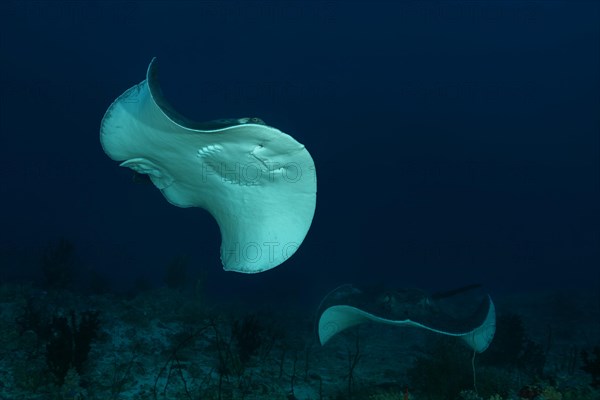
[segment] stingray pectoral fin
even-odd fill
[[[353,326],[373,320],[374,316],[354,307],[345,305],[337,305],[327,308],[321,315],[318,322],[318,334],[321,345],[325,344],[334,336],[338,333]]]
[[[494,303],[489,295],[481,304],[479,308],[474,315],[463,323],[463,327],[458,327],[454,326],[445,328],[441,327],[433,327],[425,324],[417,323],[419,327],[441,334],[449,336],[453,336],[461,338],[465,343],[475,351],[480,353],[486,350],[491,343],[495,334],[496,326],[496,313]]]
[[[492,301],[489,297],[489,308],[485,319],[482,324],[471,331],[459,336],[474,350],[480,353],[486,350],[492,342],[496,329],[496,315],[494,303]]]
[[[496,325],[496,316],[494,304],[488,295],[487,302],[482,305],[487,306],[487,308],[484,320],[479,324],[474,327],[469,323],[462,329],[451,328],[445,329],[437,328],[418,322],[409,319],[401,320],[391,320],[377,316],[352,306],[344,305],[337,305],[329,307],[321,314],[318,324],[318,334],[320,342],[323,345],[338,333],[353,326],[370,321],[389,325],[419,328],[440,334],[450,336],[459,337],[470,347],[475,351],[480,353],[486,350],[494,337]]]
[[[336,305],[328,308],[320,315],[318,326],[318,334],[320,342],[323,345],[338,333],[353,326],[367,322],[373,322],[397,326],[401,326],[423,328],[429,329],[420,324],[410,320],[391,320],[379,317],[355,307],[346,305]]]
[[[180,207],[199,207],[205,209],[216,219],[221,231],[221,260],[226,270],[248,273],[261,272],[275,267],[291,257],[303,241],[311,224],[316,204],[316,176],[314,162],[305,147],[290,136],[275,128],[266,125],[259,119],[229,119],[222,123],[198,123],[187,119],[176,112],[164,98],[159,85],[156,63],[153,59],[147,71],[146,80],[124,92],[108,109],[102,121],[100,139],[104,150],[108,156],[139,173],[147,174],[169,202]]]

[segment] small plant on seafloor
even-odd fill
[[[591,375],[592,381],[591,385],[595,388],[600,388],[600,346],[595,346],[592,352],[594,356],[593,359],[588,352],[584,350],[581,354],[583,362],[581,369]]]
[[[552,386],[548,386],[543,388],[541,397],[542,396],[544,400],[562,400],[563,396],[562,395],[557,389]]]
[[[496,333],[490,347],[480,356],[481,364],[483,365],[514,369],[516,368],[531,378],[538,378],[543,376],[546,357],[542,347],[527,337],[523,323],[522,318],[515,314],[498,315]]]
[[[88,398],[87,395],[86,390],[81,387],[81,379],[78,373],[74,368],[70,368],[67,372],[63,384],[59,387],[54,389],[54,397],[58,400],[83,400]]]
[[[82,374],[84,363],[86,362],[92,341],[97,337],[99,326],[99,311],[89,311],[81,313],[79,320],[76,313],[73,310],[68,317],[64,316],[55,316],[50,325],[51,336],[46,346],[46,361],[51,373],[54,375],[59,386],[63,384],[66,376],[70,368],[74,368],[78,374]]]
[[[242,364],[246,364],[252,356],[257,354],[259,349],[265,342],[265,335],[266,329],[256,314],[250,314],[239,320],[234,321],[232,328],[232,337],[235,343],[239,358]]]

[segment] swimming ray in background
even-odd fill
[[[342,285],[331,292],[322,300],[317,313],[317,336],[322,345],[326,344],[333,336],[351,327],[364,323],[370,322],[402,327],[419,328],[443,335],[460,338],[473,350],[480,353],[487,349],[493,339],[496,329],[496,316],[495,307],[490,296],[486,295],[478,302],[478,306],[466,315],[453,315],[454,313],[443,312],[433,301],[454,296],[480,286],[474,285],[446,292],[444,296],[431,297],[418,290],[385,291],[381,293],[361,289],[351,285]]]
[[[101,123],[100,138],[103,149],[110,158],[140,174],[146,174],[170,203],[179,207],[199,207],[205,209],[216,219],[221,231],[221,260],[225,270],[247,273],[258,273],[278,266],[294,254],[304,239],[311,225],[316,205],[316,172],[313,160],[306,148],[290,136],[256,118],[223,119],[202,123],[191,121],[174,111],[162,95],[158,80],[156,58],[148,66],[147,79],[127,90],[113,102],[106,112]]]

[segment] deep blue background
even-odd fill
[[[142,275],[160,284],[165,266],[174,255],[189,254],[194,271],[205,270],[214,297],[315,299],[339,283],[368,281],[438,290],[481,281],[493,291],[533,290],[548,287],[598,287],[600,258],[600,61],[600,8],[597,2],[285,2],[46,2],[7,2],[0,4],[0,199],[0,279],[15,279],[36,275],[38,249],[62,236],[74,241],[84,269],[105,273],[123,291]],[[124,90],[143,80],[151,57],[158,56],[165,95],[183,115],[199,120],[256,115],[305,144],[316,162],[318,177],[317,211],[310,232],[297,254],[278,268],[256,276],[222,272],[219,260],[220,234],[210,215],[200,209],[179,209],[168,204],[154,187],[132,183],[130,173],[105,156],[99,143],[99,123],[108,106]]]

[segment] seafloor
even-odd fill
[[[494,298],[498,314],[497,334],[489,349],[473,359],[471,351],[457,340],[445,338],[419,330],[372,325],[364,325],[338,335],[323,347],[318,344],[314,331],[314,309],[249,309],[242,305],[210,306],[200,293],[189,293],[165,288],[145,291],[130,297],[107,294],[86,296],[66,291],[42,291],[26,284],[5,284],[0,287],[0,399],[297,399],[301,400],[338,399],[384,400],[397,399],[529,399],[566,400],[600,399],[600,381],[600,297],[598,291],[553,291],[505,295]]]

